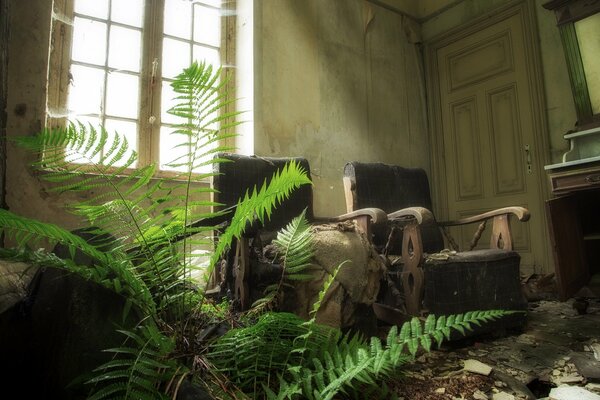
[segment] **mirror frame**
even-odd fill
[[[544,8],[549,10],[554,11],[556,17],[566,59],[574,102],[577,114],[577,125],[576,130],[583,130],[600,126],[600,113],[593,113],[580,50],[575,29],[575,22],[600,12],[600,0],[552,0],[542,5]]]

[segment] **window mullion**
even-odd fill
[[[234,68],[227,67],[236,63],[236,50],[234,37],[236,36],[236,18],[237,0],[232,0],[223,4],[222,8],[226,11],[226,16],[223,18],[224,22],[221,26],[221,57],[221,65],[224,65],[223,72],[224,77],[228,80],[226,87],[228,93],[228,97],[232,98],[236,98],[236,76]],[[233,136],[225,139],[221,144],[232,148],[236,148],[236,140]],[[236,102],[231,102],[223,111],[230,113],[236,112]],[[223,123],[233,123],[233,120],[228,120]]]
[[[139,159],[139,165],[144,166],[157,161],[159,152],[161,89],[161,63],[163,19],[164,0],[146,0],[145,5],[143,37],[142,66],[140,93],[140,119],[138,139]]]
[[[72,24],[68,22],[73,20],[73,6],[74,0],[55,0],[54,4],[52,25],[51,48],[48,75],[48,95],[47,106],[48,112],[46,124],[51,127],[64,127],[66,123],[67,103],[70,79],[70,66],[72,38],[73,33]]]

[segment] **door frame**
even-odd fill
[[[537,24],[535,8],[535,2],[527,0],[516,0],[489,11],[468,22],[437,35],[424,43],[425,67],[428,100],[427,105],[429,128],[432,191],[435,207],[435,213],[443,218],[449,218],[448,200],[446,196],[447,186],[445,167],[444,142],[442,130],[442,117],[440,87],[438,72],[437,52],[443,47],[515,15],[520,17],[524,35],[526,58],[525,62],[531,88],[531,105],[533,122],[534,154],[533,165],[539,173],[540,179],[537,180],[537,189],[540,195],[539,209],[544,210],[544,199],[550,198],[550,190],[547,180],[543,178],[545,174],[544,165],[549,164],[550,154],[543,77],[541,61],[541,53],[537,39]],[[546,223],[542,223],[547,244],[541,263],[545,262],[547,271],[553,270],[551,264],[548,227]],[[539,216],[545,221],[545,215]]]

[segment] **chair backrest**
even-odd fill
[[[256,185],[259,191],[266,179],[268,184],[274,173],[284,167],[291,159],[304,168],[310,179],[310,169],[308,161],[304,158],[296,157],[277,158],[239,155],[230,153],[219,153],[216,157],[229,161],[214,164],[216,174],[213,179],[214,188],[219,192],[215,194],[215,201],[224,205],[216,209],[221,209],[233,206],[249,191],[251,192]],[[309,221],[313,219],[313,194],[311,185],[303,185],[295,190],[285,202],[274,209],[270,219],[261,229],[268,231],[277,231],[286,225],[306,208],[306,216]]]
[[[432,204],[428,180],[425,170],[418,168],[406,168],[395,165],[376,163],[349,162],[344,167],[344,177],[349,179],[351,183],[351,190],[353,194],[352,205],[354,209],[369,207],[378,207],[389,213],[396,211],[403,208],[419,206],[432,210]],[[437,226],[428,226],[421,229],[424,251],[428,253],[438,252],[444,248],[443,236]],[[393,247],[397,254],[401,246],[401,236]]]

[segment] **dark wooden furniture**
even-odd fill
[[[512,241],[508,216],[513,215],[520,221],[528,221],[529,211],[521,207],[508,207],[455,221],[437,221],[431,211],[432,206],[428,179],[424,170],[377,163],[349,162],[344,169],[344,182],[348,212],[363,207],[378,207],[388,213],[388,234],[374,237],[385,255],[399,254],[402,262],[401,285],[404,293],[406,310],[409,314],[418,315],[426,311],[438,314],[461,313],[469,310],[502,308],[507,309],[524,309],[526,305],[520,289],[519,268],[520,256],[512,250]],[[471,250],[475,247],[488,219],[493,221],[490,249],[448,253],[440,253],[444,248],[444,238],[440,228],[480,222],[471,245]]]
[[[600,198],[600,83],[594,74],[597,69],[597,56],[599,49],[597,38],[600,34],[600,0],[552,0],[543,4],[543,7],[554,12],[561,37],[570,80],[577,119],[574,129],[563,136],[570,142],[570,149],[563,156],[562,162],[544,167],[548,172],[552,193],[556,196],[546,202],[546,210],[554,258],[559,295],[563,301],[576,294],[590,279],[600,264],[600,221],[598,210]]]
[[[589,282],[593,273],[600,272],[600,250],[598,249],[600,242],[600,157],[596,157],[555,164],[546,167],[548,174],[554,198],[546,201],[546,209],[551,242],[555,264],[555,271],[560,299],[564,301],[576,294],[579,290]]]
[[[237,241],[227,256],[224,268],[225,282],[234,282],[230,290],[239,301],[241,309],[247,309],[249,305],[250,275],[249,258],[250,240],[268,232],[274,233],[285,226],[305,210],[307,219],[313,223],[319,223],[338,222],[352,220],[356,221],[358,226],[370,237],[372,229],[379,229],[378,226],[385,226],[387,219],[386,213],[379,209],[372,208],[357,210],[350,213],[332,217],[318,217],[314,215],[312,185],[304,185],[292,192],[291,196],[280,205],[274,209],[269,219],[264,226],[257,222],[247,228],[242,238]],[[217,210],[233,209],[248,190],[252,191],[257,185],[259,190],[264,182],[268,183],[275,172],[283,168],[286,163],[293,160],[305,170],[310,178],[310,169],[308,161],[304,158],[275,158],[269,157],[247,156],[229,153],[220,153],[216,157],[228,161],[216,164],[213,185],[217,192],[214,199],[219,204]]]

